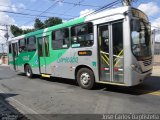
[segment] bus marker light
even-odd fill
[[[114,68],[114,71],[118,72],[119,71],[123,71],[123,69],[119,68]]]
[[[45,77],[50,78],[50,75],[45,74],[41,74],[42,77]]]
[[[115,72],[119,71],[119,68],[114,68],[114,71],[117,71]]]
[[[105,71],[106,69],[106,71],[110,69],[108,68],[103,68],[101,69]]]
[[[124,70],[119,68],[118,71],[122,71]]]

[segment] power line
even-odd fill
[[[85,15],[87,16],[94,13],[98,12],[111,7],[121,2],[121,0],[117,0],[113,2],[102,7],[101,7],[93,12],[89,14]],[[84,0],[79,1],[81,2],[75,3],[71,3],[74,5],[72,7],[65,11],[62,15],[66,15],[64,14],[69,11],[75,7],[79,5],[82,6],[80,5],[85,5],[80,3]],[[53,7],[51,6],[48,8],[40,14],[40,15],[44,13],[47,13],[45,12],[51,8]],[[53,5],[56,3],[60,2],[60,0],[56,1]],[[33,22],[31,21],[28,22],[24,24],[26,24],[30,22]],[[78,17],[80,16],[75,16]],[[62,0],[61,2],[63,2]],[[73,19],[72,17],[71,19]],[[56,0],[54,0],[54,1],[55,1]],[[69,20],[70,20],[70,19],[69,18]]]
[[[39,12],[43,12],[43,11],[31,9],[22,8],[13,6],[8,6],[0,5],[1,6],[11,8],[15,8],[29,11]],[[59,15],[62,15],[62,13],[49,12],[45,12],[47,13]],[[73,15],[65,14],[65,16],[75,17]]]
[[[90,13],[90,12],[87,14],[86,12],[87,15],[84,16],[89,16],[89,15],[94,14],[98,12],[102,11],[109,8],[113,7],[113,6],[118,4],[121,3],[121,0],[117,0],[115,1],[101,7],[94,11]]]
[[[38,17],[42,15],[42,14],[46,12],[50,9],[54,7],[56,7],[56,6],[59,1],[59,0],[58,1],[54,0],[56,2],[54,3],[45,10],[40,13],[40,14],[35,17]],[[29,23],[33,21],[32,19],[31,21],[29,21],[23,24],[24,25]]]
[[[61,1],[62,3],[75,5],[77,6],[79,6],[77,5],[82,6],[95,7],[102,7],[100,6],[93,5],[85,4],[77,3],[69,2]]]
[[[8,13],[21,15],[26,16],[39,17],[45,17],[43,18],[53,17],[51,16],[46,16],[39,14],[41,15],[37,15],[25,13],[18,12],[6,11],[1,11],[0,9],[0,12]],[[71,18],[64,18],[62,19],[68,20]],[[43,13],[42,12],[42,14],[43,14]]]
[[[22,15],[27,16],[38,16],[36,15],[25,13],[17,12],[7,11],[0,11],[0,12],[9,13]],[[51,16],[46,16],[42,15],[44,16],[40,15],[39,17],[49,17]]]
[[[82,16],[86,17],[84,16],[90,16],[88,15],[94,14],[98,12],[103,11],[105,9],[107,9],[113,7],[113,6],[118,4],[121,3],[121,0],[117,0],[115,1],[110,3],[104,6],[102,6],[92,12],[89,12],[82,14]],[[69,20],[73,19],[75,18],[72,18]],[[80,16],[75,16],[78,17]]]
[[[77,2],[79,3],[73,4],[73,6],[64,12],[63,15],[64,15],[69,11],[73,9],[74,7],[81,6],[81,3],[85,0],[80,0],[82,1]],[[61,2],[63,2],[62,0]]]

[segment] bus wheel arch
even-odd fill
[[[24,66],[24,71],[27,77],[32,78],[33,74],[32,70],[29,64],[27,62]]]
[[[95,76],[93,70],[89,67],[85,65],[81,65],[77,67],[75,71],[75,77],[80,87],[84,88],[85,89],[92,89],[94,87],[95,83]]]

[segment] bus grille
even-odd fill
[[[143,61],[144,66],[147,66],[152,64],[152,59],[148,59],[148,60]]]

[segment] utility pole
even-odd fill
[[[5,36],[6,38],[6,43],[8,47],[8,45],[9,34],[8,31],[8,25],[6,25],[6,31],[7,31]],[[7,52],[8,52],[8,51],[7,50]]]
[[[8,28],[9,25],[1,25],[6,27],[6,29],[0,29],[0,30],[5,31],[6,31],[6,34],[4,36],[6,39],[7,51],[8,54],[8,41],[9,37]]]
[[[6,39],[7,50],[8,62],[9,64],[9,56],[8,55],[9,51],[8,44],[9,46],[8,41],[9,37],[8,28],[9,25],[1,25],[6,27],[6,29],[0,29],[0,30],[5,31],[6,31],[6,34],[4,36]],[[3,55],[4,53],[4,43],[2,47]]]
[[[131,6],[131,2],[134,0],[123,0],[123,5],[126,6]]]
[[[3,43],[1,44],[2,48],[2,54],[4,54],[4,44]]]

